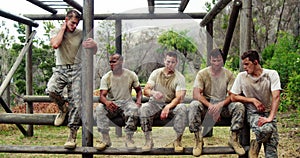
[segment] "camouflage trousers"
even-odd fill
[[[82,105],[81,98],[81,69],[80,65],[72,65],[74,66],[68,68],[66,67],[58,67],[53,68],[53,74],[49,81],[47,85],[47,93],[53,93],[61,98],[63,98],[63,91],[66,86],[67,90],[67,96],[68,94],[67,100],[57,100],[57,96],[56,98],[49,97],[54,101],[55,101],[61,110],[64,102],[68,102],[68,110],[69,108],[68,117],[68,127],[77,130],[81,124],[81,103]]]
[[[166,103],[157,102],[152,100],[150,100],[150,101],[142,105],[140,109],[140,117],[141,127],[143,131],[143,132],[147,132],[152,131],[152,127],[154,119],[160,119],[160,115],[162,111],[162,110],[166,105]],[[187,121],[187,117],[186,112],[187,114],[187,108],[185,104],[178,104],[177,106],[169,111],[168,118],[174,119],[173,120],[173,124],[174,124],[173,128],[177,134],[183,134],[184,131],[186,126]]]
[[[135,102],[130,99],[128,100],[122,100],[114,101],[114,102],[119,108],[114,112],[109,111],[104,104],[98,104],[94,110],[94,119],[96,120],[97,126],[98,131],[102,133],[108,133],[110,129],[109,128],[110,119],[112,119],[116,117],[121,116],[125,122],[125,132],[128,133],[134,133],[137,129],[137,125],[139,117],[138,116],[138,111],[139,109]]]
[[[274,118],[272,122],[266,123],[260,127],[257,126],[259,117],[268,117],[269,115],[269,113],[259,113],[252,111],[247,110],[247,119],[250,125],[251,130],[252,130],[256,137],[256,139],[260,146],[262,143],[264,146],[265,157],[269,158],[278,158],[277,149],[279,139],[279,137],[276,124],[277,120],[275,119]]]
[[[206,106],[205,106],[200,102],[196,100],[195,100],[190,103],[188,110],[189,128],[189,129],[191,133],[197,132],[201,130],[203,126],[212,128],[216,122],[214,121],[210,115],[206,114],[208,109]],[[232,118],[231,121],[231,131],[238,131],[242,129],[244,124],[245,110],[245,108],[243,104],[239,102],[231,102],[230,104],[222,108],[221,113],[220,111],[220,116],[226,118]],[[218,101],[214,101],[210,100],[213,104],[217,102]]]

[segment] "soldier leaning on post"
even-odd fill
[[[66,114],[69,110],[68,125],[70,131],[69,135],[64,147],[68,149],[72,149],[76,147],[76,140],[77,132],[81,124],[81,88],[80,84],[81,80],[81,52],[83,52],[81,46],[84,48],[92,49],[94,55],[97,51],[97,45],[95,41],[91,38],[87,38],[86,40],[83,40],[82,30],[76,29],[80,20],[81,16],[76,10],[71,10],[67,12],[64,23],[62,24],[61,28],[52,30],[50,37],[50,42],[51,46],[55,49],[56,65],[53,69],[53,74],[48,83],[46,92],[49,93],[50,99],[54,101],[58,106],[60,111],[55,119],[54,124],[56,126],[60,126],[64,122]],[[68,94],[67,101],[63,98],[62,94],[65,87],[68,89]],[[69,103],[67,108],[66,103]]]

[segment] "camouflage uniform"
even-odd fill
[[[94,117],[96,121],[98,130],[101,133],[108,133],[109,129],[109,125],[110,119],[120,116],[125,120],[125,132],[129,134],[130,133],[134,133],[137,129],[137,125],[139,117],[138,116],[138,112],[139,108],[133,100],[131,95],[131,91],[132,87],[136,87],[141,86],[139,82],[138,77],[134,72],[127,69],[123,68],[123,72],[121,76],[114,76],[111,70],[103,76],[101,80],[100,90],[108,90],[107,97],[106,95],[107,100],[113,101],[118,107],[117,111],[112,112],[108,110],[104,104],[100,103],[94,111]]]
[[[162,92],[164,95],[163,99],[159,100],[156,100],[151,96],[149,102],[145,103],[140,109],[140,117],[141,127],[144,132],[152,131],[153,120],[159,118],[163,108],[169,103],[176,97],[175,95],[176,91],[186,90],[185,82],[185,78],[181,73],[176,70],[171,76],[165,76],[163,72],[164,68],[160,68],[153,71],[148,79],[147,84],[152,85],[154,90]],[[187,117],[186,112],[187,112],[187,108],[185,104],[177,104],[174,108],[170,110],[168,118],[174,118],[174,125],[173,127],[177,134],[182,134],[186,126],[187,121]]]
[[[280,78],[278,74],[275,70],[265,69],[263,67],[263,72],[259,77],[255,78],[251,76],[245,72],[240,72],[237,77],[236,81],[235,81],[231,90],[232,94],[242,94],[246,97],[251,98],[255,98],[261,102],[265,107],[265,112],[258,112],[254,104],[246,103],[245,104],[246,109],[247,113],[247,119],[253,132],[254,132],[256,136],[256,140],[260,146],[263,142],[265,153],[265,157],[278,157],[277,152],[277,148],[279,139],[276,122],[277,122],[275,117],[272,122],[266,123],[260,127],[257,125],[259,117],[268,117],[270,113],[271,109],[272,101],[272,91],[281,90]]]
[[[243,127],[244,118],[245,114],[245,109],[243,104],[239,102],[232,102],[227,106],[222,108],[222,110],[220,114],[220,116],[226,118],[231,118],[232,116],[231,123],[231,131],[238,131],[242,129]],[[189,128],[190,132],[197,132],[201,130],[202,121],[203,120],[208,109],[208,108],[201,103],[201,102],[195,100],[190,103],[188,116],[189,120]],[[208,120],[204,120],[207,122],[203,122],[203,126],[209,125],[207,126],[212,127],[215,123],[212,119],[212,118],[207,117],[205,117],[210,119]],[[213,100],[209,101],[213,104],[217,103],[219,101],[211,101]]]
[[[64,39],[61,44],[59,48],[55,50],[56,63],[56,67],[53,68],[53,74],[49,81],[47,85],[47,93],[52,93],[63,98],[62,94],[65,87],[67,87],[67,91],[68,97],[66,101],[68,102],[69,113],[68,122],[68,126],[71,129],[78,129],[81,124],[81,67],[80,63],[81,61],[80,56],[82,37],[82,30],[77,29],[73,32],[65,32],[63,36]],[[60,110],[62,110],[62,105],[63,107],[65,101],[55,98],[54,99],[50,94],[50,98],[56,102]],[[51,33],[51,37],[56,36],[60,29],[54,29]]]
[[[141,126],[143,131],[145,132],[152,131],[152,128],[153,120],[159,118],[162,110],[167,104],[165,103],[157,102],[153,100],[152,100],[142,105],[141,110],[140,116]],[[170,110],[168,117],[169,118],[173,119],[174,126],[173,127],[177,134],[183,134],[184,131],[186,126],[187,120],[186,115],[187,109],[185,104],[178,104],[175,108],[171,109]]]
[[[265,123],[263,126],[259,127],[257,126],[259,117],[268,117],[269,115],[269,113],[267,112],[263,113],[259,113],[255,112],[249,110],[247,113],[247,119],[250,125],[250,126],[256,137],[256,139],[260,146],[262,143],[264,146],[265,157],[276,158],[278,157],[277,153],[277,149],[279,138],[278,132],[277,130],[276,119],[273,119],[273,121],[269,123]]]
[[[72,65],[72,66],[68,68],[68,67],[57,66],[56,68],[53,68],[53,74],[51,78],[48,83],[48,86],[47,91],[50,92],[54,92],[62,96],[63,91],[64,87],[68,86],[67,87],[67,91],[68,97],[66,101],[68,102],[69,113],[68,116],[68,127],[76,129],[78,129],[81,124],[81,80],[80,82],[81,69],[80,65]],[[59,103],[58,102],[58,106],[62,111],[61,107],[62,109],[63,104]]]
[[[109,130],[109,125],[110,119],[120,116],[125,120],[125,132],[128,133],[132,133],[136,131],[137,130],[138,114],[138,108],[135,102],[134,103],[131,99],[129,100],[122,100],[114,101],[115,104],[119,107],[117,111],[113,112],[109,111],[104,104],[99,104],[94,111],[94,117],[96,121],[97,125],[98,131],[102,133],[108,133],[110,129]]]
[[[203,90],[203,96],[207,98],[210,103],[215,104],[223,100],[227,97],[227,93],[230,89],[234,81],[234,76],[232,72],[222,67],[221,72],[219,77],[213,77],[210,72],[210,67],[208,67],[203,69],[198,72],[194,82],[194,88],[198,88]],[[210,115],[205,115],[208,109],[208,108],[198,101],[195,100],[190,103],[188,116],[189,118],[189,128],[190,132],[197,132],[201,130],[201,125],[204,126],[212,127],[215,123]],[[241,130],[243,127],[244,118],[245,114],[245,108],[243,104],[239,102],[232,102],[228,105],[223,107],[220,116],[223,117],[228,118],[232,117],[231,122],[231,131],[237,132]],[[203,125],[201,118],[204,119]]]

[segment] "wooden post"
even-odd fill
[[[242,4],[240,0],[235,0],[233,3],[233,8],[230,16],[229,23],[226,33],[225,40],[223,47],[224,59],[224,64],[225,64],[228,54],[232,38],[235,28],[236,22],[238,18],[240,7],[241,9]]]
[[[213,21],[211,21],[207,23],[206,28],[207,33],[206,34],[207,46],[207,50],[206,48],[207,52],[207,55],[206,66],[210,66],[210,62],[209,57],[208,59],[209,54],[213,48]]]
[[[242,53],[250,49],[251,49],[251,30],[252,12],[252,7],[251,9],[252,4],[252,0],[242,0],[242,6],[240,20],[240,55],[241,57]],[[240,59],[240,71],[244,71],[243,70],[242,64]]]
[[[115,33],[115,40],[116,38],[115,42],[116,48],[116,53],[121,54],[122,54],[122,21],[121,19],[117,19],[116,21],[115,19],[115,28],[116,32]]]
[[[93,59],[93,54],[94,56],[93,50],[89,49],[86,49],[82,48],[81,61],[82,59],[82,74],[81,78],[82,78],[81,86],[82,90],[81,89],[82,95],[81,97],[82,101],[82,146],[85,147],[92,147],[93,145],[93,90],[93,75],[94,77],[93,68],[94,64]],[[84,40],[91,37],[92,39],[94,33],[93,29],[94,25],[93,26],[94,19],[93,14],[94,16],[94,0],[84,0],[83,4],[83,30]],[[84,153],[83,152],[82,157],[87,158],[92,158],[94,154]]]
[[[32,45],[31,43],[27,51],[26,60],[26,95],[31,95],[33,94],[32,77],[33,77],[32,72]],[[26,113],[32,114],[33,112],[33,102],[27,102],[26,107]],[[33,125],[28,125],[27,128],[27,132],[28,136],[33,136],[34,132],[33,129]],[[32,31],[32,27],[27,25],[26,30],[26,39],[28,40],[29,37]]]

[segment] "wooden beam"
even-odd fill
[[[65,2],[76,9],[82,13],[83,12],[83,8],[80,4],[73,0],[62,0]]]
[[[24,24],[35,27],[38,27],[39,25],[39,24],[34,22],[32,19],[28,19],[27,17],[19,16],[5,11],[1,9],[0,10],[0,16],[4,17],[5,18],[13,20],[21,23]]]
[[[29,95],[25,95],[23,98],[24,102],[52,102],[50,98],[48,97],[50,96],[45,96]],[[99,103],[99,101],[100,97],[98,96],[93,96],[93,102],[95,103]],[[143,97],[142,100],[143,103],[148,101],[150,99],[146,97]],[[191,101],[191,98],[185,98],[185,100],[186,102]],[[133,98],[134,102],[136,98],[134,96]]]
[[[38,0],[26,0],[37,6],[53,14],[57,14],[57,10],[54,9],[50,7],[42,2]]]
[[[120,19],[124,20],[137,19],[201,19],[205,17],[206,15],[206,13],[161,13],[153,14],[141,13],[137,14],[129,13],[121,13],[119,14],[95,14],[94,16],[94,20],[115,20]],[[33,20],[64,20],[65,16],[64,14],[48,15],[50,14],[38,14],[40,15],[34,14],[25,14],[24,16]]]
[[[17,113],[0,113],[0,123],[11,124],[23,124],[42,125],[53,125],[53,123],[57,114],[51,113],[52,114],[38,113],[33,114]],[[173,126],[173,120],[171,119],[161,120],[156,118],[153,122],[153,126],[161,127],[164,126]],[[111,126],[125,126],[125,124],[122,118],[120,117],[116,117],[111,120]],[[231,118],[222,118],[221,121],[217,122],[214,126],[230,126]],[[65,119],[64,125],[68,124],[67,123],[67,119]],[[94,121],[93,125],[96,125],[95,121],[93,120]],[[138,126],[140,125],[138,122]]]
[[[154,9],[155,5],[154,0],[147,0],[148,2],[148,10],[150,14],[153,14],[154,13]]]
[[[0,103],[3,107],[7,113],[12,113],[12,112],[8,106],[6,104],[2,97],[0,95]],[[13,123],[13,124],[17,124],[16,125],[25,137],[26,136],[28,135],[26,130],[24,129],[22,125],[17,123]]]
[[[0,96],[2,96],[5,90],[12,78],[17,69],[21,63],[25,54],[31,46],[33,39],[36,33],[36,31],[33,31],[29,37],[28,38],[25,44],[17,58],[7,75],[5,79],[2,83],[0,87]]]
[[[210,12],[208,12],[208,13],[203,19],[200,23],[200,26],[204,27],[205,26],[211,21],[213,21],[213,20],[218,13],[222,11],[221,10],[227,6],[227,4],[231,2],[231,0],[222,0],[218,1],[216,5],[212,8]]]
[[[0,145],[0,152],[13,153],[33,153],[54,154],[87,154],[112,155],[192,155],[192,152],[193,148],[191,147],[184,148],[184,151],[181,153],[176,153],[174,152],[174,148],[154,148],[149,152],[142,152],[141,148],[137,148],[136,150],[130,151],[129,151],[125,148],[116,148],[110,147],[105,150],[101,151],[97,151],[94,147],[77,147],[73,150],[64,149],[64,147],[62,146],[35,146],[15,145]],[[202,155],[223,154],[236,154],[234,150],[230,147],[228,146],[208,147],[204,146],[206,147],[203,147]],[[246,152],[249,148],[248,146],[244,146]]]
[[[233,8],[230,16],[229,23],[226,33],[225,40],[223,47],[224,59],[224,64],[225,64],[228,54],[230,46],[232,39],[233,34],[235,29],[235,27],[238,17],[240,8],[242,7],[242,2],[239,0],[234,0],[233,4]]]
[[[182,0],[178,9],[179,12],[184,12],[184,9],[185,11],[187,4],[188,6],[189,0]]]

